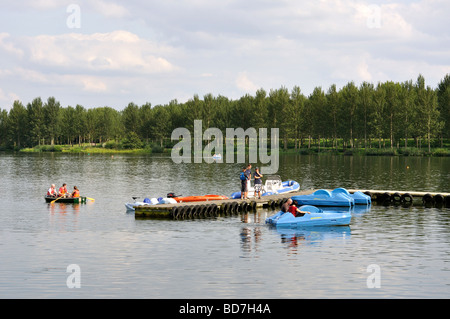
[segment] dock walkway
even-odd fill
[[[167,218],[180,219],[196,217],[201,217],[216,216],[220,214],[230,215],[242,212],[246,212],[262,208],[269,208],[273,209],[280,208],[283,203],[290,197],[300,195],[308,195],[313,193],[317,190],[310,189],[289,193],[265,196],[260,199],[254,198],[245,200],[237,199],[215,200],[199,202],[188,202],[172,204],[148,205],[135,207],[135,216],[140,217]],[[437,205],[450,207],[450,193],[403,191],[373,190],[367,190],[348,189],[349,194],[359,191],[371,196],[373,202],[382,203],[396,203],[410,205],[418,203],[429,205]]]

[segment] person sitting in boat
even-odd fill
[[[294,202],[289,208],[289,212],[293,214],[295,218],[296,217],[301,217],[305,215],[305,213],[311,214],[307,211],[302,211],[295,205],[298,203]],[[292,200],[291,201],[292,203]]]
[[[74,186],[74,190],[71,195],[72,195],[73,199],[74,198],[80,197],[80,193],[77,187],[78,186]]]
[[[293,200],[290,198],[282,205],[281,210],[285,213],[289,212],[293,214],[295,218],[296,217],[300,217],[304,215],[306,213],[310,214],[310,212],[304,212],[297,208],[295,204],[293,204]]]
[[[61,197],[66,197],[68,195],[67,184],[65,183],[63,183],[62,187],[60,187],[58,191],[58,195]]]
[[[56,197],[57,195],[56,188],[55,184],[51,184],[51,187],[49,188],[47,192],[47,196],[52,197]]]

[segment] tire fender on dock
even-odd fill
[[[402,195],[401,196],[401,202],[405,204],[410,203],[414,202],[413,201],[413,198],[411,194],[407,193],[406,193]]]

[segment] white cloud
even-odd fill
[[[342,86],[349,82],[369,81],[375,83],[386,80],[403,81],[416,78],[419,73],[423,74],[430,85],[436,85],[450,70],[450,26],[447,15],[450,9],[450,2],[443,0],[418,0],[414,2],[403,0],[382,1],[362,0],[275,1],[203,0],[188,1],[170,0],[160,2],[131,0],[126,2],[99,0],[78,2],[81,10],[81,29],[66,28],[66,5],[53,0],[28,1],[22,2],[6,3],[0,16],[5,18],[0,36],[0,85],[4,92],[28,93],[32,88],[23,89],[23,83],[34,83],[49,95],[60,94],[77,98],[74,89],[86,92],[85,98],[104,104],[115,94],[122,93],[120,105],[127,105],[126,100],[166,103],[175,98],[179,100],[208,93],[219,94],[234,98],[243,93],[253,93],[260,88],[268,90],[282,86],[291,87],[298,84],[307,95],[317,86],[327,87],[332,84]],[[20,24],[8,19],[10,10],[14,12]]]
[[[247,72],[240,72],[236,80],[236,87],[245,92],[251,92],[253,93],[260,88],[255,84],[248,78]]]
[[[30,61],[38,65],[57,68],[79,72],[79,70],[100,72],[106,71],[132,72],[149,74],[172,71],[177,68],[166,59],[160,56],[156,45],[129,32],[120,30],[109,33],[82,34],[76,33],[57,35],[42,35],[25,39],[24,44],[25,48],[28,52]]]

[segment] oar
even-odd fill
[[[85,198],[92,201],[95,201],[95,199],[87,197]]]
[[[50,202],[52,204],[58,200],[59,199],[65,196],[63,195],[54,200]]]

